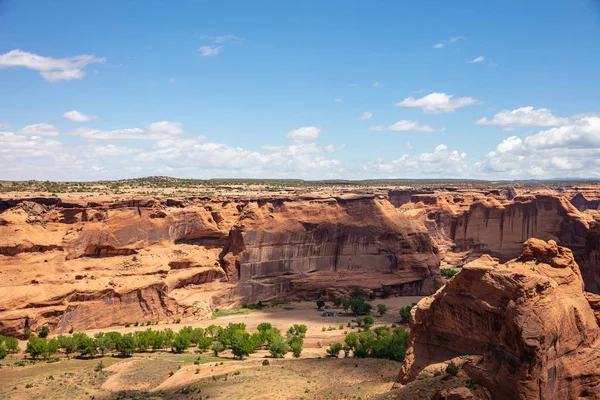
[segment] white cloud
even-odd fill
[[[494,151],[488,153],[483,161],[474,165],[474,171],[484,174],[492,174],[506,178],[545,178],[568,177],[596,178],[600,177],[600,117],[592,116],[583,116],[566,125],[541,131],[522,139],[516,136],[512,136],[502,141]]]
[[[79,136],[86,139],[107,140],[137,139],[148,140],[159,140],[174,137],[180,135],[184,132],[180,122],[159,121],[148,125],[145,130],[138,128],[121,129],[109,131],[104,131],[85,127],[79,128],[69,133],[72,135]]]
[[[10,128],[10,124],[6,123],[0,123],[0,129],[6,129]]]
[[[216,36],[201,36],[202,39],[205,39],[213,41],[216,43],[223,43],[227,41],[238,41],[240,42],[245,40],[244,38],[236,36],[237,35],[231,34],[224,34],[226,35]]]
[[[342,99],[340,98],[336,98],[335,97],[334,102],[339,103],[343,102],[342,101]]]
[[[218,55],[222,51],[222,47],[220,46],[213,46],[207,45],[205,46],[201,46],[198,50],[201,56],[209,57],[213,57]]]
[[[17,132],[17,134],[25,136],[35,136],[37,137],[42,136],[58,136],[60,133],[58,129],[54,126],[50,124],[44,123],[35,124],[26,126]]]
[[[466,154],[455,151],[448,150],[447,146],[440,144],[430,153],[425,152],[414,156],[406,154],[397,159],[391,160],[378,159],[370,162],[363,163],[362,170],[371,175],[393,177],[425,176],[448,177],[465,176],[469,171],[469,167]]]
[[[332,153],[343,149],[345,146],[344,144],[337,146],[331,144],[323,147],[323,150],[329,153]]]
[[[371,119],[373,115],[372,113],[367,111],[368,112],[363,112],[358,118],[358,119],[363,120],[367,120]]]
[[[45,80],[52,82],[63,80],[81,79],[86,75],[83,69],[88,65],[96,63],[103,63],[107,59],[97,57],[93,55],[81,55],[58,59],[39,55],[23,51],[19,49],[15,49],[4,54],[0,55],[0,68],[18,67],[22,67],[38,71]]]
[[[412,97],[406,98],[402,101],[396,104],[396,106],[405,107],[417,107],[421,108],[422,112],[426,114],[436,114],[454,112],[457,108],[479,104],[481,102],[475,98],[467,97],[458,97],[454,98],[454,95],[449,95],[445,93],[433,93],[418,99]]]
[[[479,56],[469,61],[466,62],[468,63],[480,63],[484,61],[485,61],[485,57],[481,56]]]
[[[383,85],[383,84],[379,82],[375,82],[371,85],[374,87],[382,87]]]
[[[409,131],[428,132],[436,132],[437,130],[430,126],[426,125],[422,125],[417,121],[405,120],[401,120],[390,126],[386,126],[378,125],[368,128],[373,131],[392,131],[405,132]]]
[[[547,126],[552,126],[565,125],[569,123],[569,119],[554,116],[548,108],[535,109],[531,106],[527,106],[511,110],[502,110],[494,115],[493,119],[482,118],[476,122],[476,124],[485,125],[496,125],[506,127],[524,127]]]
[[[425,89],[419,89],[412,92],[415,94],[420,94],[425,92],[427,90]]]
[[[63,116],[68,119],[72,121],[79,122],[86,122],[97,119],[99,118],[96,116],[89,116],[80,112],[75,110],[71,110],[64,113]]]
[[[437,43],[433,45],[433,48],[438,49],[445,47],[446,45],[450,43],[454,43],[460,40],[466,40],[467,38],[463,36],[454,36],[447,40],[442,40]]]
[[[499,65],[495,63],[489,63],[488,65],[491,67],[496,67]]]
[[[318,138],[321,131],[318,127],[311,126],[309,127],[304,127],[291,131],[287,134],[287,138],[298,140],[314,140]]]
[[[174,78],[170,78],[169,81],[169,83],[175,83],[176,81],[176,79]]]

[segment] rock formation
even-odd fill
[[[569,249],[557,246],[556,242],[531,239],[524,243],[521,257],[503,264],[487,255],[465,265],[462,270],[434,295],[420,301],[411,313],[410,347],[398,379],[402,384],[411,381],[430,365],[445,362],[458,356],[469,356],[461,368],[470,378],[487,388],[494,399],[600,399],[600,329],[589,302],[584,295],[582,277]]]
[[[370,195],[315,198],[262,198],[227,200],[202,198],[185,200],[148,198],[67,200],[56,198],[15,199],[0,201],[0,333],[22,334],[26,316],[34,331],[46,323],[56,332],[104,327],[127,322],[165,320],[177,317],[205,317],[213,306],[262,300],[314,298],[324,292],[338,296],[348,292],[355,286],[377,291],[388,285],[398,294],[425,295],[434,293],[443,283],[439,273],[438,251],[422,222],[410,219],[401,213],[384,198]]]

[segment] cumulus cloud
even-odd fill
[[[64,113],[63,116],[68,119],[72,121],[79,122],[87,122],[93,120],[98,119],[98,116],[90,116],[82,113],[76,110],[72,110]]]
[[[363,120],[367,120],[371,119],[373,115],[372,113],[367,111],[368,112],[363,112],[358,118],[358,119]]]
[[[386,126],[378,125],[368,128],[373,131],[390,131],[405,132],[409,131],[426,132],[436,132],[437,130],[430,126],[426,125],[421,125],[418,121],[404,120],[400,120],[393,124],[394,125]]]
[[[218,46],[204,45],[206,46],[201,46],[198,50],[201,56],[208,57],[214,57],[221,53],[222,49],[222,46]]]
[[[484,173],[493,174],[509,178],[536,178],[571,177],[594,178],[600,177],[600,117],[594,116],[582,116],[569,124],[541,131],[522,139],[516,136],[512,136],[502,141],[495,150],[488,153],[483,161],[474,165],[474,170]]]
[[[478,99],[470,97],[453,97],[455,96],[444,93],[435,92],[418,99],[409,97],[396,104],[396,106],[403,107],[419,107],[424,114],[436,114],[453,112],[458,108],[480,104]]]
[[[479,56],[469,61],[466,62],[468,63],[480,63],[484,61],[485,61],[485,57],[481,56]]]
[[[0,68],[22,67],[38,71],[46,81],[53,82],[64,80],[82,79],[85,75],[84,68],[88,65],[98,63],[103,63],[107,59],[90,55],[81,55],[59,59],[55,58],[41,56],[36,54],[23,51],[19,49],[15,49],[4,54],[0,55]]]
[[[396,177],[419,176],[454,177],[467,175],[469,171],[469,166],[467,160],[467,155],[454,150],[449,150],[446,145],[440,144],[431,152],[427,152],[412,156],[405,154],[398,158],[393,160],[378,159],[370,162],[363,163],[362,168],[365,172],[379,176]]]
[[[550,110],[546,108],[535,109],[531,106],[527,106],[511,110],[502,110],[494,115],[492,119],[482,118],[476,122],[476,124],[485,125],[496,125],[506,127],[525,127],[548,126],[552,126],[565,125],[569,123],[569,119],[554,116]]]
[[[105,140],[137,139],[148,140],[159,140],[180,135],[185,131],[181,128],[182,124],[180,122],[160,121],[148,125],[145,130],[138,128],[131,128],[105,131],[83,127],[70,132],[71,135],[79,136],[86,139]]]
[[[314,140],[318,138],[320,134],[321,130],[320,128],[312,126],[308,127],[304,127],[291,131],[287,134],[287,138],[298,140]]]
[[[17,134],[25,136],[37,136],[35,137],[44,136],[58,136],[60,133],[58,129],[54,126],[50,124],[44,123],[40,123],[26,126],[18,131],[17,130]]]

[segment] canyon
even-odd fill
[[[419,185],[400,187],[373,185],[352,188],[320,187],[296,193],[297,187],[276,192],[266,190],[217,192],[211,194],[179,196],[175,193],[138,193],[110,194],[10,192],[0,199],[0,333],[22,337],[25,325],[36,331],[46,324],[55,333],[108,327],[138,321],[194,320],[208,318],[215,309],[250,303],[347,297],[356,286],[379,295],[386,287],[395,295],[432,295],[445,284],[439,268],[460,267],[486,254],[503,262],[519,257],[524,242],[531,237],[553,241],[570,249],[580,269],[589,304],[597,304],[600,291],[600,187],[592,185],[535,186],[521,185],[513,186],[480,184],[454,187],[447,185]]]

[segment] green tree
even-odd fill
[[[333,357],[338,357],[340,352],[342,349],[342,344],[338,342],[333,342],[335,343],[331,343],[328,349],[326,349],[326,352]]]
[[[49,336],[50,330],[48,326],[46,325],[44,325],[41,330],[39,334],[40,339],[41,338],[45,338]]]
[[[233,354],[235,358],[243,359],[244,356],[248,356],[255,351],[255,347],[248,333],[241,330],[237,330],[232,333],[231,340],[231,349]]]
[[[212,338],[208,337],[204,337],[200,338],[197,344],[198,348],[202,351],[204,351],[208,350],[213,342]]]
[[[183,353],[190,345],[190,336],[186,333],[179,332],[175,337],[171,345],[172,351],[175,353]]]
[[[388,298],[392,293],[392,288],[388,286],[384,286],[382,290],[382,294],[381,297],[384,298]]]
[[[358,335],[356,333],[350,332],[352,333],[347,334],[345,338],[345,342],[348,347],[353,350],[356,349],[359,343]]]
[[[77,347],[78,345],[76,339],[71,336],[65,336],[61,335],[56,339],[58,340],[59,348],[63,350],[66,354],[68,358],[69,358],[71,354],[77,351]]]
[[[289,347],[281,337],[280,337],[276,339],[269,345],[269,351],[272,357],[277,358],[282,358],[290,350]]]
[[[90,357],[97,354],[97,346],[96,341],[88,336],[84,333],[74,333],[73,336],[77,343],[77,349],[82,357]]]
[[[5,344],[0,344],[0,360],[4,359],[7,356],[8,352],[4,345]]]
[[[325,305],[325,301],[321,300],[323,299],[318,299],[316,302],[317,308],[323,308]]]
[[[374,320],[373,317],[369,316],[365,316],[363,319],[363,324],[365,328],[367,328],[374,324]]]
[[[7,351],[11,353],[16,353],[20,351],[19,344],[17,339],[13,337],[6,337],[4,341]]]
[[[403,323],[407,323],[410,321],[410,317],[412,308],[416,305],[416,303],[412,303],[412,305],[401,308],[399,312],[400,314],[402,324]]]
[[[387,313],[387,309],[386,305],[382,304],[378,304],[377,306],[377,310],[379,315],[382,316]]]
[[[136,348],[137,350],[137,345],[136,341],[134,337],[131,333],[121,336],[118,340],[115,345],[116,350],[118,351],[120,356],[128,357],[135,353]]]
[[[267,330],[272,328],[272,327],[271,323],[267,322],[263,322],[258,325],[257,330],[260,332],[266,332]]]
[[[225,349],[224,345],[220,342],[215,342],[211,348],[213,352],[215,357],[218,357],[220,353],[224,351]]]

